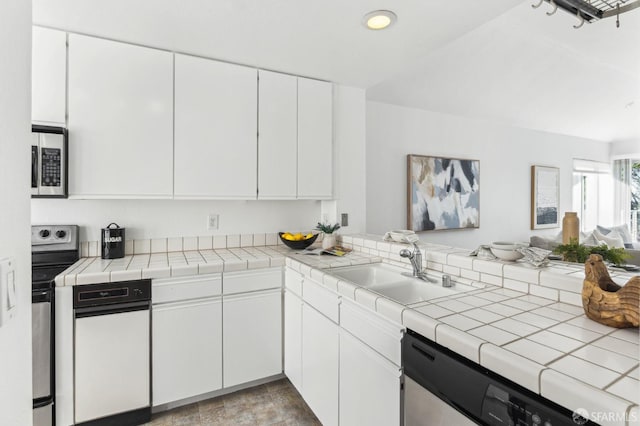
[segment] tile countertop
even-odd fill
[[[587,318],[581,307],[493,285],[425,302],[403,305],[333,276],[330,270],[320,270],[292,259],[287,259],[287,265],[321,283],[326,287],[360,303],[390,319],[405,326],[487,368],[571,410],[585,407],[591,414],[591,419],[602,425],[630,425],[640,421],[640,389],[639,336],[638,329],[618,329],[602,325]]]
[[[236,271],[283,266],[287,256],[298,259],[315,268],[325,268],[354,265],[381,261],[379,257],[355,251],[344,257],[306,255],[282,245],[268,246],[167,252],[129,255],[119,259],[106,260],[99,257],[88,257],[82,258],[55,278],[55,286],[68,286],[145,279],[163,278]]]
[[[436,274],[450,273],[455,281],[486,287],[447,297],[410,305],[403,305],[332,276],[330,268],[378,262],[408,267],[406,261],[397,255],[401,245],[381,242],[379,236],[344,237],[343,244],[355,250],[344,257],[303,255],[282,245],[185,251],[130,255],[120,259],[104,260],[98,257],[82,258],[56,278],[56,286],[65,286],[148,278],[159,278],[234,271],[287,265],[309,276],[341,295],[352,299],[396,322],[410,328],[501,375],[571,410],[586,408],[598,424],[627,425],[624,417],[640,422],[640,395],[639,338],[638,329],[614,329],[587,319],[581,309],[576,287],[583,278],[582,266],[559,263],[540,269],[517,263],[479,260],[468,257],[468,250],[425,244],[425,263]],[[622,285],[630,275],[619,273],[612,275]]]

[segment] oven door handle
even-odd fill
[[[121,303],[117,304],[87,307],[74,309],[74,314],[76,319],[91,317],[96,316],[116,314],[136,311],[149,310],[150,308],[150,301],[139,301],[141,302]]]
[[[52,291],[46,290],[40,290],[36,291],[32,291],[32,303],[42,303],[51,302],[52,300]]]

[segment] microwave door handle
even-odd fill
[[[33,188],[37,188],[38,186],[38,179],[39,157],[38,153],[39,149],[38,146],[32,146],[32,159],[31,182],[31,187]]]

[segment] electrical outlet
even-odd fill
[[[208,215],[207,228],[209,230],[218,230],[219,228],[219,214],[210,214]]]
[[[349,223],[348,218],[348,213],[342,213],[341,216],[341,226],[343,227],[347,227]]]

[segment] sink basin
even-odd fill
[[[368,264],[363,265],[335,268],[330,271],[331,274],[405,305],[416,303],[469,291],[476,288],[456,282],[453,287],[443,287],[438,283],[432,283],[402,275],[403,269],[384,264]]]
[[[334,268],[329,271],[331,274],[347,280],[360,286],[369,288],[369,286],[396,282],[407,277],[401,275],[405,270],[388,265],[384,265],[379,263],[371,264]]]

